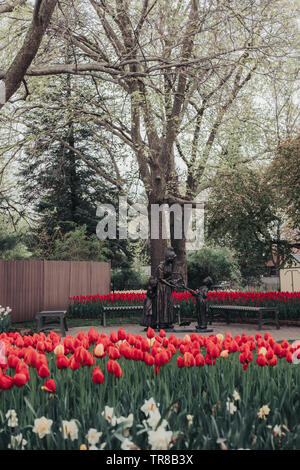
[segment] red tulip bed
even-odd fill
[[[54,332],[22,336],[18,333],[1,333],[0,341],[0,449],[95,449],[116,450],[255,449],[300,449],[300,341],[277,343],[270,334],[251,336],[244,334],[234,337],[230,334],[203,336],[193,333],[180,340],[173,333],[168,337],[163,330],[156,334],[150,327],[144,335],[133,335],[120,328],[108,336],[92,329],[86,334],[81,332],[75,337],[67,336],[63,339]]]
[[[229,304],[245,306],[260,306],[271,307],[275,306],[279,307],[279,318],[283,320],[300,320],[300,292],[233,292],[213,291],[209,292],[208,301],[214,304],[225,305]],[[123,292],[106,295],[94,295],[86,296],[82,295],[78,296],[70,297],[69,313],[72,317],[89,318],[99,317],[99,312],[102,305],[110,306],[114,305],[119,306],[129,306],[142,305],[144,301],[146,292],[130,292],[124,293]],[[191,316],[195,315],[195,298],[188,292],[182,293],[173,293],[174,304],[180,303],[182,315]]]

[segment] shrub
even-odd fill
[[[125,290],[137,290],[145,288],[147,284],[148,279],[143,276],[139,272],[129,268],[128,269],[116,270],[112,272],[111,280],[112,284],[114,290],[120,291]]]
[[[189,252],[187,259],[188,283],[189,287],[196,288],[200,286],[203,279],[209,276],[213,279],[214,284],[218,284],[222,281],[229,281],[236,286],[240,284],[241,275],[237,264],[234,259],[232,254],[229,249],[220,247],[214,248],[206,247],[197,251]]]
[[[0,333],[6,332],[10,331],[11,327],[11,319],[10,315],[11,309],[8,307],[5,308],[0,306]]]

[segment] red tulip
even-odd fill
[[[57,359],[56,364],[58,369],[63,369],[68,367],[69,365],[69,360],[65,355],[59,354],[61,355],[57,355]]]
[[[121,327],[118,331],[118,340],[121,341],[125,340],[126,338],[126,333],[124,329],[122,328]]]
[[[267,365],[267,360],[265,356],[261,354],[260,353],[257,357],[256,361],[259,366],[263,366]]]
[[[145,352],[144,359],[145,364],[148,365],[153,365],[155,360],[153,356],[147,352]]]
[[[0,375],[0,390],[5,390],[10,389],[13,385],[13,379],[11,377],[4,374],[2,375]]]
[[[22,337],[20,336],[19,335],[15,342],[15,345],[18,347],[22,348],[24,345],[24,341]]]
[[[182,356],[178,356],[177,359],[177,365],[179,368],[184,367],[184,360]]]
[[[83,361],[82,365],[87,366],[93,366],[95,363],[95,359],[93,355],[88,351],[86,351],[86,354],[84,362]]]
[[[205,362],[203,355],[200,352],[197,356],[196,354],[195,360],[196,366],[200,366],[200,367],[204,366]]]
[[[73,337],[71,336],[66,336],[63,343],[64,347],[68,349],[73,352],[74,350],[74,343],[75,341]]]
[[[112,346],[108,348],[108,355],[109,359],[118,359],[122,356],[121,355],[119,351],[118,348],[117,348],[113,346]]]
[[[81,363],[76,361],[75,357],[74,356],[73,354],[69,359],[69,367],[71,370],[75,370],[80,368],[81,367]]]
[[[32,346],[28,346],[27,350],[24,355],[24,360],[28,365],[32,367],[36,367],[36,363],[38,358],[38,353],[34,350]]]
[[[56,385],[53,379],[49,379],[45,382],[44,386],[40,387],[43,388],[41,389],[49,393],[54,393],[56,390]]]
[[[74,352],[74,355],[76,362],[84,363],[86,359],[87,351],[84,347],[80,346],[76,348]]]
[[[154,330],[150,327],[148,327],[147,334],[147,338],[151,339],[154,338],[155,334]]]
[[[274,354],[271,359],[270,359],[268,364],[271,366],[273,366],[277,365],[277,358]]]
[[[91,328],[88,333],[89,344],[96,343],[99,338],[100,335],[92,328]]]
[[[159,336],[162,338],[166,337],[166,333],[165,330],[161,329],[159,333]]]
[[[293,361],[293,355],[291,351],[287,353],[286,356],[286,361],[290,363],[294,362]]]
[[[24,386],[27,382],[28,380],[25,374],[21,373],[18,373],[14,375],[12,379],[13,379],[13,383],[18,387],[20,387]]]
[[[117,335],[113,330],[110,335],[110,340],[114,343],[118,342],[119,340]]]
[[[102,384],[105,380],[104,374],[102,372],[99,366],[96,366],[93,371],[92,377],[92,381],[96,384]]]
[[[45,349],[45,345],[44,341],[40,340],[41,341],[38,341],[36,345],[36,349],[40,352],[44,352],[46,348]]]
[[[113,374],[115,378],[121,378],[123,376],[123,372],[118,362],[114,361],[112,362],[114,362],[112,368]]]
[[[192,367],[196,364],[194,356],[191,353],[187,352],[185,352],[183,358],[184,366],[187,367]]]
[[[8,356],[7,363],[9,368],[11,368],[15,369],[17,366],[20,361],[21,363],[21,360],[16,355],[12,354]]]

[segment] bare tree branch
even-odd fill
[[[24,40],[23,45],[15,57],[11,65],[5,74],[0,78],[4,78],[5,91],[6,95],[5,99],[6,103],[18,89],[20,86],[29,67],[36,55],[46,30],[50,22],[53,12],[58,0],[36,0],[32,21]],[[4,103],[0,103],[0,109],[3,107]]]

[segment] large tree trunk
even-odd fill
[[[150,245],[151,270],[151,275],[155,277],[156,270],[160,262],[164,260],[165,252],[167,245],[167,240],[162,238],[163,232],[163,214],[159,212],[159,224],[158,228],[159,234],[159,238],[153,238],[151,235],[151,230],[153,227],[153,221],[151,215],[151,203],[149,203],[148,208],[149,231]]]
[[[171,236],[170,240],[173,247],[177,256],[175,266],[175,271],[181,273],[183,277],[185,284],[187,283],[187,270],[186,247],[186,240],[184,230],[184,214],[183,210],[178,214],[171,212],[170,215],[170,236]],[[178,220],[180,216],[181,220]],[[177,229],[175,226],[177,223]]]

